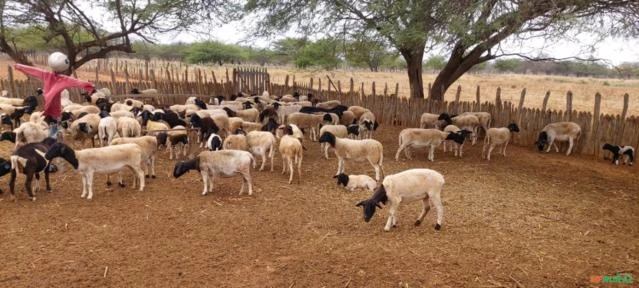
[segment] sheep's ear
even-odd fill
[[[376,203],[376,206],[380,209],[384,208],[378,203]]]
[[[366,201],[361,201],[355,205],[357,206],[355,207],[359,206],[363,206],[365,202]]]
[[[331,178],[337,178],[338,176],[339,175],[335,175]]]

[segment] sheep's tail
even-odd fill
[[[99,126],[99,130],[100,129],[98,134],[102,134],[103,136],[104,137],[99,140],[105,141],[109,140],[108,139],[107,127],[105,126]]]

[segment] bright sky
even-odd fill
[[[592,55],[593,57],[606,60],[611,64],[616,65],[626,62],[639,62],[639,45],[639,39],[608,38],[595,46],[595,51],[580,51],[586,49],[586,42],[591,41],[588,36],[580,37],[584,43],[580,44],[575,42],[561,41],[550,44],[535,40],[527,42],[524,48],[514,46],[508,48],[510,52],[522,52],[530,56],[536,56],[540,51],[545,54],[556,58],[573,57],[587,58]],[[265,40],[260,40],[253,42],[244,42],[247,35],[236,22],[218,27],[212,27],[205,29],[208,33],[182,33],[178,35],[164,35],[157,37],[159,41],[163,43],[180,42],[189,42],[211,40],[216,40],[231,44],[236,44],[249,45],[259,47],[268,47],[270,43]],[[295,33],[289,31],[287,34],[277,38],[283,38],[287,36],[296,37]]]

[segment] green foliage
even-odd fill
[[[424,69],[433,70],[440,70],[444,68],[446,64],[446,59],[442,56],[431,56],[425,61],[424,66],[423,64]]]
[[[220,65],[224,63],[233,63],[243,61],[241,49],[238,46],[225,44],[217,41],[213,41],[211,42],[205,42],[193,44],[186,50],[185,57],[186,62],[190,63],[207,64],[216,63]]]
[[[35,25],[36,26],[31,26],[15,28],[5,28],[4,36],[7,41],[14,44],[18,50],[30,50],[45,51],[64,50],[65,46],[64,40],[61,35],[52,36],[46,28],[41,26]],[[72,40],[76,43],[92,40],[91,35],[76,26],[71,26],[66,29],[71,31]]]
[[[516,72],[520,68],[521,64],[522,61],[518,59],[502,59],[495,61],[494,67],[500,72]]]
[[[308,44],[301,48],[296,54],[294,61],[296,67],[301,68],[320,67],[328,70],[337,68],[337,66],[342,62],[338,56],[338,41],[333,39],[325,38]]]
[[[396,53],[390,52],[383,42],[381,38],[373,38],[363,34],[357,36],[353,41],[349,41],[346,50],[346,59],[351,66],[358,67],[365,67],[374,72],[378,71],[379,68],[387,59],[395,57]]]
[[[290,38],[286,38],[276,41],[273,45],[273,50],[274,54],[279,60],[279,62],[288,63],[292,63],[301,49],[309,43],[306,39],[302,38],[294,38],[288,37]]]

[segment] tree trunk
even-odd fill
[[[422,66],[424,51],[424,45],[416,49],[404,50],[400,50],[400,52],[406,61],[409,80],[410,90],[410,98],[419,98],[423,99],[424,97]]]
[[[445,93],[450,86],[464,74],[470,70],[473,66],[495,58],[492,56],[482,56],[486,49],[475,48],[469,54],[464,56],[465,52],[465,48],[458,43],[451,53],[451,54],[444,68],[440,71],[431,87],[430,95],[431,99],[440,101],[443,100]]]

